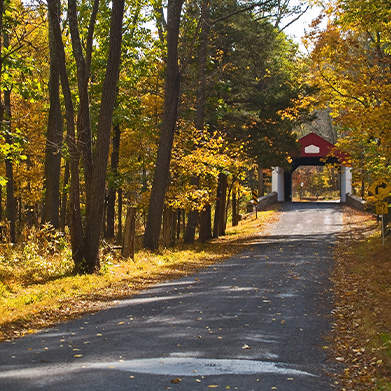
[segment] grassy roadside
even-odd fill
[[[187,275],[213,264],[220,262],[241,250],[254,239],[264,234],[272,222],[278,218],[278,210],[258,212],[258,220],[252,214],[237,227],[228,228],[226,236],[206,243],[189,246],[183,245],[157,253],[142,251],[136,252],[135,261],[121,259],[117,253],[107,248],[102,249],[102,268],[100,274],[81,276],[70,276],[72,263],[68,246],[64,239],[49,231],[30,232],[24,244],[16,248],[8,245],[0,245],[0,330],[0,340],[16,338],[54,324],[112,305],[115,300],[133,295],[153,284]]]
[[[351,391],[368,390],[377,391],[391,391],[391,239],[387,237],[385,248],[382,244],[379,226],[374,218],[369,214],[356,211],[346,207],[344,211],[344,230],[340,237],[335,254],[336,265],[333,277],[335,293],[334,329],[332,338],[335,357],[345,365],[345,370],[339,381],[342,390]]]

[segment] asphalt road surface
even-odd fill
[[[336,368],[328,356],[326,337],[330,330],[332,304],[329,277],[332,266],[333,240],[343,224],[338,204],[293,203],[285,205],[281,219],[272,228],[270,234],[261,240],[249,244],[245,252],[196,275],[156,286],[132,299],[119,302],[115,307],[17,340],[0,344],[0,391],[55,390],[132,390],[136,391],[185,390],[234,390],[329,391],[334,389],[331,374]]]

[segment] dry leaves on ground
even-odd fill
[[[339,380],[341,390],[352,391],[367,390],[390,390],[391,357],[389,348],[384,343],[382,336],[391,336],[391,314],[389,310],[391,306],[391,243],[387,243],[384,249],[379,238],[379,227],[373,215],[345,207],[344,212],[344,232],[340,235],[335,254],[335,268],[333,278],[335,298],[334,325],[332,338],[334,353],[337,361],[341,362],[345,369]]]

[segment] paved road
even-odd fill
[[[133,299],[125,300],[112,308],[15,341],[0,344],[0,390],[111,390],[153,391],[168,390],[206,390],[211,388],[237,390],[329,391],[333,389],[331,379],[327,375],[335,369],[328,360],[324,337],[330,329],[331,294],[328,277],[332,266],[331,258],[334,234],[342,228],[341,214],[337,204],[286,204],[280,220],[263,240],[249,244],[246,251],[222,264],[190,277],[156,286]]]

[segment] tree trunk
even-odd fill
[[[119,156],[120,140],[120,128],[118,124],[114,127],[113,132],[112,143],[113,147],[111,157],[111,169],[112,179],[109,183],[108,188],[107,215],[107,225],[106,238],[110,239],[114,238],[115,207],[117,188],[115,181],[118,175]]]
[[[201,9],[201,30],[200,39],[199,58],[198,81],[197,97],[196,106],[196,114],[195,125],[196,129],[203,131],[205,119],[206,90],[207,58],[209,38],[210,28],[210,0],[202,0]]]
[[[238,224],[238,217],[237,198],[237,191],[235,187],[234,187],[232,191],[232,226],[237,226]]]
[[[193,244],[195,240],[195,234],[196,228],[198,221],[198,210],[191,210],[188,214],[188,219],[186,229],[184,236],[184,243]],[[191,180],[190,184],[196,187],[194,188],[198,188],[199,184],[199,177],[192,177]]]
[[[85,241],[86,254],[85,255],[88,271],[92,272],[100,269],[99,254],[100,229],[103,216],[103,211],[105,192],[105,184],[113,113],[117,90],[117,85],[119,74],[119,69],[121,54],[122,30],[122,24],[124,9],[124,0],[114,0],[112,8],[111,19],[109,49],[105,78],[103,84],[97,131],[96,142],[94,153],[91,182],[90,186],[86,186],[86,194],[87,198],[86,207],[86,218]]]
[[[175,214],[171,208],[167,207],[164,208],[163,217],[163,247],[165,248],[169,248],[174,246],[175,244],[175,231],[176,221]]]
[[[258,165],[258,197],[262,197],[264,194],[264,186],[263,169],[262,167],[259,163]]]
[[[63,137],[63,123],[60,98],[60,78],[58,60],[53,34],[53,29],[51,20],[49,18],[49,35],[50,57],[49,95],[50,104],[47,131],[47,137],[45,153],[45,194],[43,214],[43,221],[51,223],[56,228],[60,228],[60,185],[61,163],[61,153]],[[58,1],[56,9],[60,9],[60,5]]]
[[[118,213],[118,223],[117,242],[120,243],[121,243],[122,239],[122,207],[123,201],[122,192],[122,188],[119,188],[118,191],[118,203],[117,207]]]
[[[226,216],[225,212],[227,195],[227,176],[224,174],[220,174],[221,176],[221,196],[219,212],[219,233],[220,237],[225,235],[226,223]]]
[[[68,193],[67,188],[70,177],[69,161],[65,165],[63,180],[62,194],[61,198],[61,202],[60,223],[60,227],[62,231],[64,231],[67,220],[67,211]]]
[[[176,233],[176,237],[179,241],[180,237],[181,225],[181,209],[178,208],[177,211],[177,224]]]
[[[214,219],[213,232],[213,238],[218,238],[219,236],[220,230],[219,226],[220,222],[221,204],[221,200],[222,200],[221,196],[222,190],[222,179],[221,179],[223,174],[219,174],[218,179],[217,192],[216,196],[215,209]]]
[[[229,211],[231,203],[231,192],[233,191],[234,183],[234,179],[231,184],[232,185],[228,187],[228,184],[227,186],[228,194],[226,194],[226,195],[225,214],[224,215],[224,228],[226,231],[226,229],[228,218]]]
[[[205,205],[203,210],[200,215],[200,221],[199,238],[200,242],[205,242],[213,237],[212,232],[211,211],[211,206],[208,204],[209,205]]]
[[[79,173],[79,163],[80,155],[77,144],[75,130],[73,101],[67,73],[65,51],[62,39],[62,33],[60,25],[60,12],[57,7],[57,0],[48,0],[48,10],[53,28],[53,34],[59,67],[61,85],[64,98],[66,122],[67,129],[66,140],[68,146],[70,158],[69,159],[70,179],[68,212],[70,237],[71,237],[72,256],[75,266],[74,271],[77,273],[85,271],[83,263],[84,257],[84,237],[80,204]]]
[[[171,220],[170,216],[171,210],[166,206],[165,205],[163,212],[163,248],[169,248],[170,246],[170,224]]]
[[[210,29],[210,4],[209,0],[203,0],[201,6],[201,30],[200,39],[198,73],[198,83],[196,107],[195,127],[201,132],[203,131],[205,118],[206,90],[206,84],[208,41]],[[198,222],[198,210],[191,210],[188,215],[188,223],[184,239],[185,243],[194,243],[195,237],[196,226]],[[198,187],[200,179],[198,176],[191,179],[191,184]]]
[[[116,96],[116,88],[119,72],[122,36],[122,24],[124,8],[124,0],[112,0],[112,6],[108,57],[102,91],[96,138],[95,150],[92,152],[91,128],[89,114],[89,102],[87,86],[88,85],[95,20],[99,4],[98,0],[94,1],[86,45],[86,61],[84,57],[78,28],[76,4],[73,0],[69,0],[68,17],[71,31],[73,52],[77,65],[78,75],[79,109],[77,126],[80,140],[76,139],[73,104],[66,67],[66,60],[60,25],[59,13],[56,7],[56,0],[48,0],[48,7],[53,26],[53,33],[60,65],[60,76],[66,111],[67,133],[67,142],[70,153],[70,170],[71,174],[69,212],[69,221],[72,249],[72,254],[75,265],[75,272],[91,273],[99,269],[99,244],[103,214],[105,191],[105,184],[113,110]],[[80,154],[79,147],[82,152],[84,175],[86,183],[86,207],[85,232],[83,228],[80,206],[79,171],[79,164]]]
[[[170,225],[170,246],[173,247],[175,246],[176,236],[176,214],[174,210],[173,209],[169,209],[171,210]]]
[[[135,247],[135,238],[136,216],[136,207],[127,207],[127,213],[125,222],[125,226],[123,238],[124,238],[123,242],[122,251],[121,255],[125,258],[130,258],[134,261]]]
[[[201,243],[205,243],[207,240],[207,230],[208,218],[208,214],[206,208],[202,210],[200,214],[200,223],[199,236],[199,240]]]
[[[207,205],[206,208],[207,218],[206,235],[207,240],[213,238],[212,229],[212,210],[211,205]]]
[[[5,159],[5,172],[7,181],[6,186],[6,217],[10,225],[10,239],[12,243],[16,243],[16,213],[15,206],[14,185],[13,168],[12,157],[7,155]],[[4,90],[4,101],[2,101],[0,94],[0,126],[6,129],[5,136],[5,140],[6,144],[11,145],[12,143],[11,128],[11,90]],[[4,1],[0,0],[0,58],[2,54],[2,48],[1,43],[7,49],[9,45],[9,36],[7,32],[3,30]],[[0,82],[3,70],[0,63]]]
[[[178,61],[178,43],[181,12],[183,0],[169,0],[167,14],[167,54],[165,84],[164,101],[163,117],[155,171],[151,192],[146,227],[144,237],[144,247],[154,250],[158,249],[164,203],[165,196],[169,180],[169,171],[173,142],[174,134],[176,127],[178,108],[180,93],[180,75]]]
[[[16,240],[16,216],[15,203],[14,184],[13,165],[12,158],[7,156],[5,160],[6,174],[7,181],[6,186],[7,199],[6,206],[6,213],[7,219],[9,223],[9,229],[10,241],[15,244]],[[4,106],[5,108],[3,121],[5,122],[5,126],[10,132],[11,128],[11,100],[10,102],[11,91],[7,89],[4,93]],[[6,138],[6,143],[10,145],[12,144],[12,139],[8,132],[5,138]],[[6,38],[4,33],[4,44],[6,47]]]

